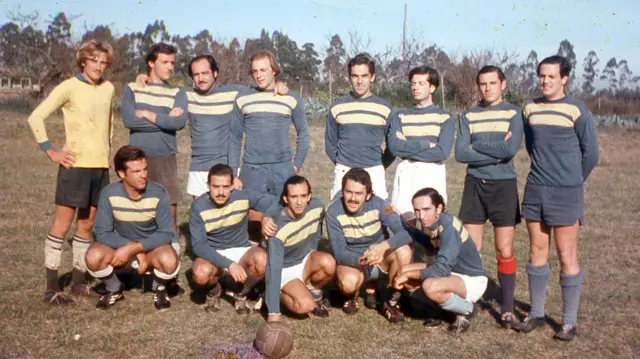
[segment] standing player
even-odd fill
[[[350,94],[335,101],[329,110],[326,123],[325,140],[325,152],[335,165],[333,186],[330,195],[332,199],[342,188],[342,178],[350,168],[364,168],[370,175],[373,182],[373,193],[382,199],[388,198],[381,148],[388,129],[388,117],[391,111],[391,107],[387,101],[372,94],[371,88],[375,78],[375,62],[367,53],[357,55],[348,62],[348,72],[352,90]]]
[[[412,200],[416,217],[420,221],[422,230],[411,230],[412,235],[415,241],[426,247],[433,248],[437,251],[435,263],[429,266],[425,263],[416,263],[403,266],[393,282],[394,287],[398,290],[403,288],[412,289],[420,286],[427,298],[436,303],[443,309],[457,314],[456,321],[450,326],[449,330],[459,333],[466,332],[470,327],[470,321],[476,314],[475,302],[481,298],[486,289],[488,280],[478,251],[468,232],[463,226],[460,220],[446,211],[444,199],[434,188],[425,188],[416,192]],[[425,325],[432,326],[440,325],[443,321],[431,318],[425,321]]]
[[[543,97],[534,100],[524,107],[524,130],[526,147],[531,159],[531,168],[527,180],[522,206],[523,216],[526,220],[530,238],[530,261],[526,267],[529,279],[531,309],[525,321],[515,329],[527,333],[544,324],[544,306],[550,269],[549,262],[550,239],[553,232],[561,268],[560,279],[563,301],[563,327],[555,334],[554,339],[569,341],[576,336],[577,314],[583,277],[578,262],[578,237],[580,225],[584,222],[584,183],[595,166],[599,156],[595,123],[591,114],[583,102],[567,96],[564,90],[572,67],[565,57],[555,55],[547,58],[538,65],[537,72]]]
[[[413,210],[411,199],[415,192],[426,187],[436,188],[443,196],[446,203],[446,173],[444,161],[449,157],[453,145],[454,131],[454,121],[452,115],[436,106],[433,102],[433,94],[438,88],[440,81],[438,72],[434,69],[427,66],[420,66],[411,70],[408,77],[411,84],[412,96],[416,104],[415,107],[394,112],[390,119],[390,128],[387,139],[391,153],[395,156],[403,159],[396,170],[392,193],[391,203],[403,213],[404,220],[414,220]]]
[[[163,43],[152,45],[145,59],[149,78],[149,82],[143,87],[134,82],[129,84],[125,87],[122,101],[122,114],[124,126],[130,130],[130,144],[144,150],[147,156],[149,179],[162,185],[169,193],[171,201],[174,233],[172,245],[179,255],[180,249],[176,215],[179,195],[176,155],[177,150],[176,131],[183,129],[187,118],[187,99],[184,93],[179,94],[179,88],[167,83],[173,73],[175,61],[175,47]]]
[[[210,169],[207,180],[209,191],[192,202],[189,222],[193,252],[196,257],[192,269],[194,282],[199,286],[208,288],[205,311],[214,312],[220,309],[221,286],[218,282],[218,278],[228,273],[234,281],[242,285],[241,290],[235,294],[235,311],[242,316],[251,313],[246,303],[246,296],[264,276],[267,259],[267,255],[264,249],[251,246],[247,232],[248,220],[247,215],[250,207],[263,212],[275,202],[276,197],[264,194],[233,189],[234,176],[231,168],[225,164],[217,164]]]
[[[304,104],[298,94],[290,91],[286,96],[273,96],[276,85],[275,77],[280,73],[280,68],[273,54],[268,51],[258,51],[250,57],[251,74],[257,86],[240,91],[235,100],[234,105],[235,118],[232,123],[229,156],[229,164],[236,172],[240,166],[240,157],[243,134],[246,135],[240,178],[243,188],[262,193],[268,193],[277,197],[281,195],[285,180],[300,171],[309,148],[310,139],[308,126],[304,109]],[[293,156],[290,146],[289,129],[292,122],[297,134],[296,152]],[[262,214],[254,213],[249,218],[255,223],[255,230],[259,233]]]
[[[523,135],[522,113],[521,109],[503,100],[502,95],[507,85],[504,74],[500,68],[493,66],[485,66],[477,74],[476,81],[482,100],[480,104],[461,114],[455,152],[457,161],[468,165],[459,217],[480,251],[482,244],[484,225],[488,218],[493,224],[498,274],[502,295],[501,324],[506,329],[511,328],[516,320],[514,313],[514,297],[516,273],[514,250],[515,226],[521,222],[516,175],[513,159],[521,144]]]
[[[342,195],[335,199],[327,209],[326,222],[332,249],[337,262],[337,288],[349,298],[343,305],[343,311],[349,315],[358,312],[358,294],[362,284],[366,285],[365,307],[376,309],[376,291],[377,281],[382,274],[388,275],[391,284],[401,266],[410,263],[412,252],[408,245],[401,245],[412,242],[403,226],[399,215],[394,212],[392,206],[373,193],[370,175],[365,169],[353,168],[348,171],[342,179]],[[399,307],[400,292],[395,291],[383,305],[382,313],[390,322],[395,323],[405,321]],[[393,233],[389,240],[384,239],[387,226]]]
[[[141,274],[153,269],[155,286],[154,305],[157,310],[165,310],[171,308],[165,285],[169,281],[176,277],[180,269],[179,259],[170,244],[173,237],[170,201],[168,192],[159,184],[147,180],[147,167],[145,152],[133,146],[125,146],[118,150],[114,158],[114,167],[121,180],[106,187],[101,194],[94,231],[96,240],[86,253],[87,266],[91,275],[103,281],[107,291],[96,304],[97,309],[108,309],[119,300],[123,299],[123,286],[114,272],[114,268],[123,267],[135,261]]]
[[[108,168],[112,134],[114,86],[102,77],[105,71],[112,62],[113,51],[110,45],[93,40],[82,43],[76,54],[76,61],[81,73],[61,83],[50,94],[33,112],[28,120],[30,126],[40,147],[53,163],[59,164],[55,200],[56,208],[54,220],[45,242],[46,289],[42,301],[54,305],[64,305],[73,303],[72,299],[64,295],[58,283],[58,270],[61,260],[62,244],[70,228],[77,210],[76,229],[72,243],[73,254],[72,295],[94,296],[93,291],[86,281],[86,271],[85,254],[91,242],[90,238],[95,218],[100,192],[109,182]],[[47,136],[44,121],[50,114],[61,108],[65,126],[66,143],[61,151],[55,151]]]
[[[276,206],[275,211],[271,209],[265,215],[265,224],[267,218],[272,218],[276,229],[275,234],[270,237],[268,245],[268,257],[266,277],[266,303],[268,310],[268,321],[280,321],[280,301],[292,312],[301,316],[312,312],[314,316],[325,317],[329,315],[326,303],[323,299],[322,288],[333,278],[336,268],[335,259],[328,253],[317,251],[317,246],[322,234],[322,221],[324,213],[324,206],[321,200],[311,197],[311,187],[307,179],[301,176],[296,175],[291,177],[285,182],[282,198],[287,207]],[[273,232],[265,229],[268,234]]]

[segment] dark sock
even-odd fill
[[[245,281],[242,285],[241,289],[238,293],[239,296],[246,297],[257,284],[260,280],[258,277],[248,275],[246,280]]]
[[[210,289],[207,294],[207,296],[213,296],[217,297],[221,296],[222,290],[222,288],[219,282],[216,282]]]
[[[169,280],[162,279],[157,276],[154,276],[154,279],[152,287],[154,291],[165,290],[166,290],[166,287],[167,283]]]
[[[87,282],[86,279],[86,272],[81,272],[77,270],[73,270],[72,273],[72,285],[77,285],[84,284]]]
[[[541,266],[534,266],[530,263],[527,263],[526,270],[528,275],[531,307],[530,314],[533,318],[541,318],[545,316],[544,312],[545,308],[545,302],[547,290],[547,284],[549,279],[550,271],[549,262]]]
[[[583,278],[582,272],[581,271],[574,275],[568,275],[560,274],[560,282],[562,290],[563,306],[563,324],[569,324],[575,326],[577,325],[577,315],[581,293],[581,289]]]
[[[46,290],[49,291],[60,292],[61,290],[58,281],[58,270],[48,269],[47,267],[46,272],[47,282],[46,286]]]
[[[116,273],[111,273],[109,276],[102,278],[103,283],[104,283],[106,288],[108,292],[114,293],[120,291],[122,288],[122,284],[118,277],[114,274]]]
[[[514,296],[516,277],[516,273],[509,274],[498,272],[498,277],[501,289],[502,298],[501,311],[502,313],[507,312],[514,312]]]

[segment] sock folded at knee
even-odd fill
[[[180,265],[178,262],[178,265],[176,269],[173,273],[166,273],[162,272],[157,269],[153,268],[155,269],[153,271],[157,279],[158,278],[164,280],[170,280],[174,278],[178,275],[180,269]]]
[[[73,268],[80,272],[86,272],[87,268],[85,259],[86,253],[91,244],[91,240],[82,238],[77,235],[73,237],[72,247],[73,255]]]
[[[45,267],[52,270],[56,270],[60,267],[62,250],[63,243],[64,239],[56,237],[48,233],[45,243]]]
[[[94,277],[94,278],[101,279],[105,278],[109,276],[113,273],[114,269],[111,265],[108,265],[107,267],[101,270],[94,271],[88,270],[87,271],[90,275]]]
[[[550,266],[548,262],[541,266],[535,266],[527,262],[526,269],[528,275],[531,307],[530,315],[535,318],[539,318],[544,317],[546,295],[547,291],[547,285],[550,273]]]
[[[497,256],[498,277],[502,294],[502,305],[501,312],[514,312],[514,298],[516,274],[516,263],[514,255],[507,257]]]
[[[315,302],[316,301],[321,300],[323,296],[323,293],[321,289],[318,289],[310,283],[306,284],[306,287],[310,292]]]
[[[560,283],[562,291],[563,305],[563,324],[577,325],[577,315],[581,293],[581,289],[583,280],[583,273],[581,271],[574,275],[568,275],[560,274]]]
[[[121,282],[114,272],[114,268],[109,264],[107,267],[101,270],[95,271],[87,270],[88,273],[94,277],[101,280],[105,285],[107,291],[114,293],[119,291],[123,288]]]
[[[444,303],[440,304],[441,308],[445,310],[450,311],[462,315],[466,315],[472,312],[474,304],[468,301],[453,293],[451,293],[449,299]]]

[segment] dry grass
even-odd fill
[[[423,327],[420,319],[413,319],[400,326],[391,326],[380,316],[367,310],[348,318],[337,307],[332,310],[330,320],[285,318],[295,332],[295,346],[291,358],[408,358],[432,356],[461,357],[634,357],[640,352],[640,299],[638,226],[640,222],[637,180],[639,176],[640,136],[617,128],[600,133],[602,160],[586,184],[587,222],[581,233],[580,258],[586,277],[579,316],[579,337],[571,343],[556,343],[551,338],[555,327],[550,326],[527,335],[501,330],[495,319],[495,290],[488,290],[484,307],[470,332],[462,336],[451,336],[443,329],[430,330]],[[171,311],[160,314],[154,312],[150,293],[126,292],[127,299],[108,312],[95,311],[93,301],[81,300],[71,308],[51,308],[40,304],[40,298],[44,287],[43,242],[52,220],[56,169],[39,151],[28,128],[25,115],[0,110],[0,155],[3,171],[0,181],[0,239],[3,245],[0,252],[0,358],[176,358],[205,357],[213,346],[249,343],[264,319],[254,313],[248,318],[237,318],[229,304],[224,304],[224,311],[210,316],[191,300],[189,293],[173,299]],[[302,173],[311,179],[315,194],[327,202],[333,169],[323,151],[323,128],[313,128],[311,149]],[[528,239],[524,225],[519,225],[517,233],[516,252],[519,272],[516,294],[520,309],[527,310],[528,296],[524,266],[528,257]],[[546,309],[551,321],[557,323],[562,314],[557,259],[552,253],[552,271]],[[459,209],[465,168],[451,159],[448,163],[448,182],[450,207],[454,213]],[[179,156],[181,183],[185,189],[189,147],[188,133],[184,130],[179,136]],[[487,225],[484,259],[490,278],[495,279],[495,263],[489,227]],[[59,118],[55,117],[46,124],[54,143],[61,144],[63,128]],[[520,188],[524,184],[528,163],[528,156],[521,150],[516,159]],[[186,222],[190,197],[185,192],[179,205],[180,224]],[[61,273],[70,271],[71,247],[65,244]],[[124,144],[128,136],[118,120],[115,148]],[[180,281],[186,286],[185,272],[190,266],[190,260],[184,257]],[[388,173],[388,184],[392,181],[393,167]]]

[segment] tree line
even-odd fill
[[[41,86],[34,96],[41,97],[61,81],[77,72],[74,57],[77,46],[88,38],[109,42],[114,48],[116,55],[107,76],[119,89],[145,70],[144,56],[153,44],[161,41],[173,44],[177,49],[174,82],[182,86],[191,86],[187,68],[191,57],[202,54],[212,54],[220,64],[218,81],[222,83],[251,84],[247,60],[255,50],[268,49],[276,55],[282,68],[281,79],[304,97],[312,97],[317,105],[324,106],[349,91],[346,65],[349,58],[370,48],[371,40],[351,31],[344,40],[339,34],[332,35],[325,44],[319,45],[309,42],[300,45],[283,32],[262,30],[258,37],[246,39],[242,44],[236,37],[227,43],[216,40],[207,29],[193,35],[171,34],[161,19],[145,26],[144,31],[115,34],[109,25],[99,25],[91,29],[85,28],[80,39],[72,30],[73,16],[61,12],[50,18],[43,30],[35,25],[39,13],[14,15],[12,21],[0,26],[0,75],[13,78],[29,77]],[[384,50],[369,53],[376,61],[376,93],[390,100],[394,106],[410,106],[411,98],[406,76],[411,68],[421,64],[431,65],[440,72],[442,80],[441,87],[436,94],[436,102],[446,108],[455,110],[471,106],[479,100],[474,77],[481,66],[488,64],[500,65],[508,79],[507,99],[521,106],[530,98],[538,95],[536,70],[540,56],[532,49],[523,60],[517,53],[489,49],[448,53],[436,44],[427,44],[416,38],[406,40],[404,54],[400,45],[390,45]],[[595,113],[626,115],[640,114],[640,76],[634,76],[625,59],[614,57],[602,63],[594,50],[590,51],[579,66],[573,45],[566,39],[559,44],[557,53],[568,58],[574,69],[570,77],[569,92],[585,100]],[[580,77],[575,74],[580,67],[583,71]],[[604,88],[597,89],[598,84],[606,84]]]

